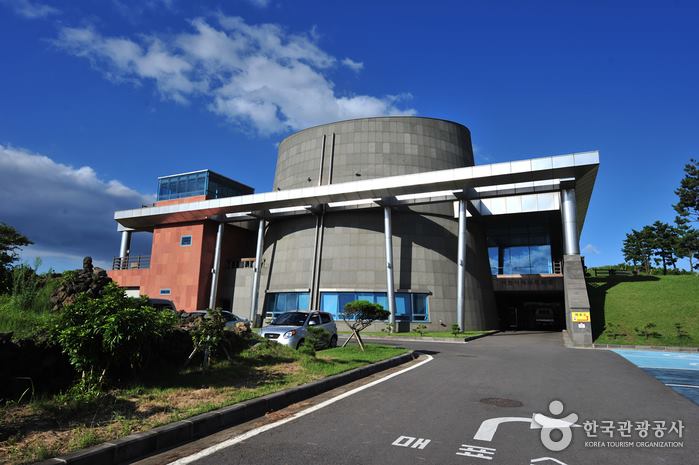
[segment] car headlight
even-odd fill
[[[291,330],[284,333],[283,337],[285,338],[289,338],[297,334],[297,331],[295,330]]]

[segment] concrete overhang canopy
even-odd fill
[[[114,217],[121,227],[137,230],[148,230],[157,225],[204,220],[215,216],[242,217],[247,213],[264,210],[277,211],[287,209],[291,212],[304,209],[311,205],[346,203],[370,203],[382,199],[409,196],[419,197],[423,194],[436,193],[443,200],[447,198],[446,191],[461,193],[478,198],[505,195],[517,186],[546,186],[557,185],[558,180],[573,180],[576,188],[578,227],[582,230],[599,164],[599,155],[597,151],[591,151],[564,155],[396,176],[325,185],[176,204],[117,211]]]

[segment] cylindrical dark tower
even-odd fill
[[[386,288],[385,254],[382,210],[375,208],[323,213],[276,219],[271,222],[266,233],[260,299],[267,313],[311,306],[335,313],[346,301],[360,298],[384,304]],[[280,144],[274,183],[275,191],[472,166],[473,158],[469,129],[459,124],[442,120],[418,117],[378,117],[337,122],[306,129],[287,138]],[[451,203],[397,208],[393,212],[393,247],[397,318],[437,328],[456,322],[457,224]],[[480,223],[470,220],[468,224],[465,327],[477,329],[493,326],[495,312],[485,239]]]

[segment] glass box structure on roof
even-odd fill
[[[209,170],[203,170],[181,174],[159,177],[158,180],[158,190],[157,199],[158,201],[175,199],[187,197],[205,195],[210,199],[229,197],[254,193],[254,189],[231,179]]]

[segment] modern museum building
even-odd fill
[[[600,155],[594,151],[475,166],[469,130],[464,125],[444,120],[412,116],[368,118],[337,122],[305,129],[286,138],[279,144],[273,190],[255,194],[254,189],[208,169],[158,178],[157,202],[149,206],[114,213],[121,239],[120,253],[114,260],[110,276],[130,294],[170,300],[181,310],[222,307],[259,324],[264,318],[292,309],[318,309],[332,313],[338,320],[345,303],[359,299],[378,303],[391,312],[390,322],[401,332],[422,323],[431,330],[448,329],[455,323],[462,329],[566,329],[576,345],[591,344],[590,313],[579,241],[598,168]],[[132,234],[152,233],[151,255],[130,255]]]

